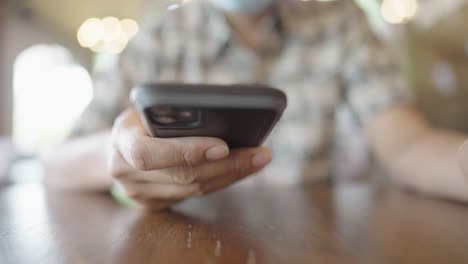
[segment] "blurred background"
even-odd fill
[[[190,0],[80,0],[0,0],[0,137],[11,137],[16,148],[22,153],[35,153],[62,140],[69,130],[74,120],[90,101],[93,93],[92,75],[106,70],[125,48],[127,43],[138,31],[138,22],[144,14],[151,13],[157,15]],[[389,47],[403,68],[416,93],[418,105],[435,125],[468,132],[468,123],[464,120],[468,113],[468,61],[468,0],[355,0],[366,13],[376,32]]]

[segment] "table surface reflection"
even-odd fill
[[[317,184],[300,187],[273,187],[262,184],[242,184],[207,197],[182,203],[169,212],[159,213],[149,213],[119,206],[106,194],[51,193],[44,190],[41,185],[33,181],[27,181],[0,187],[0,263],[246,263],[250,264],[263,263],[468,263],[468,209],[465,205],[421,197],[395,189],[378,190],[366,184],[343,185]]]

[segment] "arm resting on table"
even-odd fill
[[[460,133],[444,130],[434,129],[419,112],[410,106],[403,106],[383,113],[373,118],[366,124],[365,128],[376,156],[388,170],[392,178],[402,185],[423,193],[434,196],[468,202],[468,182],[459,166],[457,153],[467,136]]]
[[[109,190],[112,184],[112,179],[107,168],[107,155],[111,142],[111,131],[71,140],[64,143],[45,152],[41,157],[41,161],[43,165],[45,173],[44,179],[46,186],[54,189],[103,191]]]

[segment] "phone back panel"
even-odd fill
[[[160,85],[147,85],[136,88],[132,94],[132,100],[139,110],[142,120],[151,136],[163,138],[188,137],[214,137],[223,139],[231,148],[254,147],[261,145],[266,139],[281,116],[286,104],[286,96],[276,89],[237,85],[233,86],[179,85]],[[160,107],[166,108],[179,109],[196,109],[198,116],[196,124],[188,126],[173,124],[163,124],[156,122],[152,109]]]

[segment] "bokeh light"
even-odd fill
[[[137,22],[131,19],[124,19],[120,20],[114,17],[106,17],[102,19],[96,18],[87,19],[80,27],[77,34],[78,43],[83,47],[88,48],[94,52],[99,53],[121,53],[126,47],[129,41],[136,36],[139,30],[139,27]]]
[[[120,34],[122,34],[122,30],[120,25],[120,21],[117,18],[113,17],[106,17],[101,20],[101,24],[103,29],[103,32],[101,37],[104,42],[111,42],[119,38]]]
[[[397,24],[406,23],[410,20],[417,14],[419,5],[417,0],[383,0],[381,7],[381,13],[384,20],[389,23],[393,24]]]
[[[103,33],[103,29],[101,24],[101,20],[98,18],[91,18],[87,20],[81,25],[81,26],[78,31],[77,37],[80,45],[84,47],[89,48],[97,44],[101,39],[101,37]]]
[[[123,32],[127,37],[129,39],[133,38],[138,32],[138,23],[131,19],[124,19],[120,21],[120,25]]]

